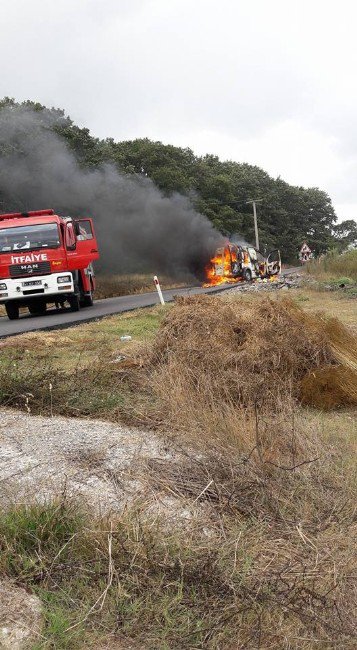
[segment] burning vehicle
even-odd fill
[[[251,281],[258,278],[262,279],[267,278],[272,279],[280,274],[281,270],[281,258],[279,249],[272,250],[267,257],[254,247],[236,244],[228,242],[217,249],[206,270],[206,286],[218,285],[225,283],[235,283],[243,280],[247,281]]]

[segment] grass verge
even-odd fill
[[[120,275],[97,275],[96,299],[101,299],[136,293],[145,293],[155,291],[155,285],[153,279],[153,274],[124,274]],[[160,282],[162,289],[178,288],[197,284],[197,280],[191,276],[178,280],[164,275],[160,275]]]
[[[184,419],[180,401],[185,393],[191,420],[196,421],[193,394],[198,403],[207,402],[197,411],[204,417],[210,399],[218,394],[217,415],[211,412],[212,420],[221,421],[222,391],[231,393],[234,408],[234,392],[241,394],[244,387],[260,396],[267,391],[275,403],[278,399],[276,381],[290,382],[295,377],[282,375],[281,369],[283,345],[287,372],[298,339],[302,347],[298,353],[301,372],[307,369],[307,357],[313,353],[310,343],[303,333],[309,322],[314,323],[316,344],[325,340],[326,316],[314,321],[316,307],[324,307],[332,315],[339,314],[347,324],[355,324],[356,313],[354,302],[341,298],[336,294],[323,295],[309,290],[297,292],[293,318],[278,307],[283,303],[279,296],[263,302],[261,296],[236,296],[207,300],[204,304],[211,305],[206,313],[203,307],[191,307],[190,300],[183,312],[169,305],[142,310],[112,317],[73,328],[54,332],[30,333],[0,341],[0,403],[45,415],[52,414],[97,417],[153,426],[173,412],[172,422]],[[155,362],[147,358],[155,338],[159,357],[163,351],[162,345],[172,352],[160,367],[167,378],[159,380],[157,370],[157,353]],[[212,350],[209,372],[213,383],[207,394],[207,373],[191,381],[202,365],[200,359],[209,353],[209,346]],[[176,314],[170,340],[166,341],[168,326],[157,334],[164,318],[171,318],[170,314]],[[252,376],[250,369],[258,364],[264,362],[264,377],[259,368]],[[349,341],[349,330],[342,330],[339,336]],[[238,356],[246,367],[237,372]],[[119,337],[130,334],[131,342],[122,342]],[[162,415],[155,415],[160,401],[163,406]],[[274,373],[275,393],[270,385]],[[355,345],[353,337],[349,345],[352,352]],[[324,344],[318,354],[325,357]],[[328,354],[325,361],[330,364],[332,357]],[[186,356],[180,360],[177,356],[184,352]],[[183,325],[182,317],[189,321]],[[194,385],[200,385],[198,393]]]
[[[197,453],[183,448],[180,462],[150,462],[147,468],[153,490],[181,501],[187,514],[172,527],[161,515],[150,515],[140,501],[120,514],[97,520],[78,503],[62,494],[56,502],[15,507],[0,513],[0,576],[7,577],[37,594],[44,604],[45,625],[35,650],[54,648],[144,648],[148,650],[183,650],[187,648],[211,650],[264,649],[355,648],[355,638],[353,611],[356,559],[354,511],[356,484],[351,457],[353,438],[342,438],[348,414],[335,415],[333,425],[326,416],[317,418],[310,412],[299,414],[296,426],[304,430],[305,450],[295,452],[295,467],[291,467],[291,451],[286,450],[285,467],[278,467],[255,450],[242,454],[230,441],[206,439],[197,442]],[[302,459],[318,450],[318,455],[303,464]],[[285,435],[290,440],[292,432],[285,421]]]
[[[353,363],[353,333],[310,314],[312,295],[300,302],[244,298],[182,301],[173,307],[149,309],[64,331],[27,335],[4,341],[1,348],[1,402],[46,414],[55,413],[106,417],[151,425],[171,434],[167,458],[148,461],[144,471],[152,494],[180,503],[175,526],[160,514],[150,513],[142,501],[100,520],[64,494],[54,502],[13,507],[0,513],[0,574],[38,594],[44,604],[45,626],[36,650],[64,648],[132,647],[148,650],[224,650],[354,648],[356,641],[353,612],[355,594],[356,554],[355,505],[357,494],[355,468],[355,423],[353,410],[325,413],[294,406],[298,383],[305,374],[327,363],[332,367]],[[134,340],[125,344],[120,341],[121,334],[131,334]]]
[[[44,628],[33,650],[96,648],[144,648],[148,650],[273,650],[280,648],[299,650],[354,648],[357,641],[355,625],[356,526],[355,411],[345,409],[328,413],[295,406],[298,382],[306,373],[322,365],[353,364],[355,339],[351,330],[312,315],[315,292],[300,292],[295,302],[246,297],[181,301],[174,307],[147,309],[62,331],[25,335],[1,342],[0,401],[44,414],[85,415],[145,424],[169,433],[167,458],[149,460],[144,469],[150,495],[173,502],[174,520],[147,509],[144,497],[121,512],[95,519],[85,506],[63,494],[54,502],[34,501],[0,511],[0,574],[40,596],[44,607]],[[130,334],[134,339],[126,344],[120,341],[121,334]],[[337,295],[328,304],[336,311],[340,303]]]
[[[96,417],[113,420],[131,418],[136,406],[139,414],[141,401],[146,399],[146,395],[137,388],[135,369],[140,367],[140,346],[147,346],[155,335],[165,312],[159,306],[108,318],[69,329],[52,332],[31,333],[0,341],[0,403],[44,415],[55,414]],[[120,339],[124,335],[131,335],[132,341],[123,343]],[[132,382],[127,381],[129,374]]]
[[[357,250],[351,250],[339,255],[338,251],[333,251],[317,259],[310,262],[306,265],[306,272],[321,282],[330,282],[335,283],[337,287],[341,284],[347,285],[352,285],[357,283]]]

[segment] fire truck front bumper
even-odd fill
[[[24,302],[38,298],[42,298],[50,301],[52,296],[55,301],[59,296],[74,293],[73,275],[68,272],[62,272],[49,275],[40,276],[24,277],[16,279],[8,279],[0,280],[0,303],[4,303],[13,300]]]

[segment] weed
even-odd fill
[[[310,262],[306,265],[306,270],[308,274],[310,274],[320,280],[337,280],[343,283],[348,284],[357,282],[357,250],[353,250],[340,254],[337,251],[333,251],[317,259]],[[347,282],[342,281],[347,280]]]
[[[91,647],[110,634],[119,641],[129,637],[150,650],[257,648],[264,637],[264,648],[293,647],[296,636],[310,640],[297,647],[308,649],[323,642],[327,647],[339,646],[352,649],[354,642],[352,609],[353,589],[351,579],[354,571],[353,524],[353,503],[356,495],[351,489],[352,466],[345,474],[345,482],[341,483],[329,447],[319,461],[302,466],[294,471],[279,468],[262,461],[257,451],[244,459],[229,445],[213,446],[209,440],[199,454],[182,452],[181,462],[148,466],[153,488],[179,494],[188,503],[206,504],[198,518],[187,520],[184,526],[169,527],[163,517],[144,514],[140,502],[116,517],[95,520],[78,505],[64,497],[52,504],[16,508],[0,515],[1,564],[0,574],[8,576],[35,592],[44,602],[45,627],[37,649]]]
[[[15,509],[11,511],[3,513],[0,522],[0,535],[2,552],[0,562],[1,570],[11,577],[16,577],[22,580],[34,580],[38,577],[44,577],[48,568],[46,562],[46,558],[56,556],[63,547],[62,558],[68,541],[77,531],[81,523],[80,512],[76,509],[72,509],[64,500],[46,505]],[[16,553],[11,552],[16,546]]]

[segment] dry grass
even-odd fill
[[[335,292],[319,291],[308,288],[301,290],[297,290],[295,297],[302,309],[308,313],[321,313],[326,317],[336,318],[344,324],[357,331],[357,300],[350,298],[341,292]]]
[[[154,650],[253,650],[341,648],[353,650],[356,640],[354,615],[356,559],[355,503],[357,495],[355,474],[352,459],[354,441],[344,436],[349,413],[333,415],[333,423],[310,412],[297,412],[294,418],[276,419],[271,443],[277,430],[286,437],[285,451],[269,449],[265,435],[268,420],[258,418],[256,446],[244,453],[228,440],[197,438],[195,448],[176,440],[177,463],[172,457],[147,463],[146,474],[159,501],[166,496],[184,506],[187,514],[175,527],[159,514],[150,514],[140,501],[119,515],[97,521],[64,494],[56,503],[18,507],[0,514],[0,573],[38,594],[44,603],[46,624],[37,648],[98,648],[102,639],[111,636],[110,648],[120,644]],[[243,436],[245,424],[242,420],[238,425]],[[297,443],[304,439],[304,449]]]
[[[293,301],[264,299],[247,304],[241,309],[238,302],[217,301],[212,296],[179,299],[162,324],[149,357],[150,379],[162,405],[162,416],[169,417],[171,426],[176,427],[181,420],[186,428],[191,417],[195,422],[198,413],[209,411],[215,421],[232,420],[232,410],[257,408],[261,412],[279,412],[291,406],[291,398],[300,398],[301,382],[306,375],[319,368],[328,368],[331,375],[337,370],[335,380],[339,386],[339,406],[357,403],[357,350],[356,337],[338,321],[307,314]],[[339,368],[347,368],[350,381],[345,385]],[[306,404],[309,398],[305,391],[303,396]]]
[[[179,302],[173,307],[149,309],[113,317],[67,330],[27,334],[0,342],[0,396],[2,403],[23,407],[26,395],[31,394],[30,405],[33,412],[48,414],[51,401],[54,414],[91,415],[115,420],[120,419],[146,425],[188,428],[191,422],[194,430],[199,419],[201,427],[210,427],[210,422],[229,430],[236,410],[240,406],[266,408],[273,404],[278,412],[288,406],[292,394],[295,399],[300,395],[299,382],[311,371],[326,366],[326,372],[335,376],[341,387],[338,404],[353,404],[355,399],[356,353],[356,340],[350,329],[324,315],[315,316],[312,307],[314,295],[298,304],[276,298],[265,300],[253,296],[237,300],[208,297]],[[152,341],[165,314],[166,319],[152,348]],[[122,343],[119,337],[129,333],[134,339],[128,343]],[[331,311],[337,311],[339,300],[331,301]],[[344,379],[347,375],[337,369],[348,367],[348,383]],[[49,384],[54,387],[49,394]]]
[[[357,283],[357,250],[353,250],[340,254],[335,251],[331,252],[319,258],[308,263],[305,268],[306,268],[307,273],[318,279],[323,281],[337,279],[343,279]]]
[[[136,367],[139,359],[139,344],[148,345],[153,337],[164,314],[159,307],[123,314],[69,329],[52,332],[29,333],[0,341],[0,404],[29,410],[35,414],[48,415],[52,413],[76,417],[81,416],[97,417],[117,421],[130,420],[139,421],[139,414],[142,400],[147,401],[145,394],[138,393],[135,385],[132,390],[123,372],[132,366]],[[120,336],[130,334],[133,341],[121,343]],[[117,371],[119,364],[122,372]]]
[[[221,644],[223,648],[318,648],[322,643],[329,647],[354,647],[353,611],[355,595],[352,576],[355,570],[355,532],[353,522],[353,499],[356,494],[356,485],[351,491],[351,473],[344,474],[349,489],[342,489],[336,465],[327,458],[332,448],[326,448],[314,462],[299,465],[298,454],[295,458],[296,465],[281,467],[261,461],[258,453],[238,457],[233,448],[224,446],[214,446],[200,459],[188,454],[181,467],[152,466],[153,481],[178,495],[184,495],[188,499],[198,498],[215,512],[215,525],[223,530],[219,562],[224,578],[236,594],[240,606],[231,608],[231,623],[239,633],[230,632],[232,643]],[[311,431],[305,437],[309,447]]]
[[[4,347],[8,365],[2,377],[2,391],[34,394],[30,401],[34,410],[48,409],[48,382],[54,382],[54,411],[87,409],[87,413],[149,424],[160,430],[167,444],[167,459],[151,460],[144,469],[152,498],[173,500],[186,515],[174,526],[139,503],[108,520],[94,520],[65,498],[54,504],[17,508],[0,516],[0,572],[39,594],[45,603],[45,639],[37,648],[96,648],[109,635],[114,643],[154,650],[274,650],[349,649],[356,647],[355,619],[356,532],[355,412],[350,408],[356,397],[356,338],[352,330],[335,320],[311,313],[309,301],[252,298],[229,300],[206,297],[180,300],[173,306],[146,321],[151,334],[147,337],[140,316],[118,317],[59,334],[57,340],[40,345],[47,353],[56,348],[55,375],[34,369],[32,354],[37,354],[39,339],[30,338],[34,348]],[[73,375],[73,365],[61,367],[68,342],[63,337],[70,337],[72,346],[82,349],[83,365]],[[143,345],[117,346],[118,332],[133,333],[134,328]],[[300,397],[319,409],[340,407],[339,411],[322,412],[297,406]],[[28,355],[31,359],[26,377],[22,369]],[[329,391],[321,385],[329,373]],[[118,352],[125,358],[109,363]],[[14,376],[14,353],[19,356]],[[101,358],[93,358],[93,346]]]
[[[97,275],[97,286],[95,294],[96,299],[101,299],[136,293],[144,293],[154,291],[155,287],[153,279],[154,274],[124,274],[120,275]],[[194,284],[197,284],[197,280],[190,276],[182,279],[175,279],[164,275],[160,275],[160,282],[162,289],[166,289],[183,287]]]

